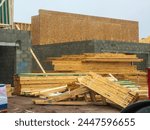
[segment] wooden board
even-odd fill
[[[92,102],[78,101],[68,101],[54,102],[50,102],[47,100],[33,100],[33,103],[39,105],[54,105],[69,106],[80,106],[91,105],[95,105],[99,106],[100,104],[100,106],[105,105],[103,103],[99,102]]]
[[[40,45],[58,43],[71,42],[75,41],[94,40],[92,39],[99,40],[106,40],[119,41],[134,42],[138,42],[139,40],[138,26],[138,22],[134,21],[121,20],[117,19],[98,17],[90,16],[75,14],[59,12],[51,11],[41,10],[40,9],[39,14],[35,19],[35,16],[32,17],[32,44],[36,45]]]
[[[52,101],[50,102],[55,102],[62,101],[73,98],[81,94],[84,94],[89,92],[89,89],[85,87],[81,87],[77,88],[71,91],[67,91],[57,96],[51,97],[49,97],[49,102]]]

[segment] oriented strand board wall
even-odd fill
[[[132,21],[114,19],[90,16],[75,14],[66,13],[50,11],[40,10],[39,12],[39,16],[33,17],[32,18],[32,43],[36,45],[39,44],[46,44],[59,43],[76,41],[91,40],[108,40],[119,41],[134,42],[138,42],[139,37],[138,28],[138,22]]]
[[[39,18],[38,16],[33,16],[32,19],[31,29],[32,37],[32,44],[33,42],[36,43],[40,43],[40,25],[39,21],[40,23]]]

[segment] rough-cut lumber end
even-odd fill
[[[79,78],[78,79],[79,83],[88,88],[91,90],[92,90],[99,94],[105,98],[115,103],[121,107],[124,108],[130,104],[134,102],[135,102],[138,97],[138,94],[127,88],[125,88],[122,86],[118,84],[108,80],[107,78],[103,77],[102,76],[92,72],[90,72],[87,76]]]

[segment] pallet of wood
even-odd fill
[[[138,97],[138,94],[132,90],[124,87],[123,86],[108,79],[107,78],[92,72],[91,72],[86,75],[87,76],[78,77],[78,81],[71,85],[74,87],[69,87],[68,85],[68,90],[67,90],[64,92],[57,95],[52,95],[48,97],[48,99],[41,100],[43,99],[41,99],[32,101],[36,104],[64,104],[61,102],[65,102],[66,105],[68,100],[70,103],[70,100],[74,102],[74,101],[79,102],[79,101],[86,102],[90,104],[92,102],[96,104],[99,103],[103,104],[103,105],[111,102],[122,108],[124,108],[130,104],[136,101]],[[99,95],[99,99],[98,97]]]
[[[15,85],[14,93],[18,95],[36,95],[42,91],[44,90],[50,91],[48,90],[57,87],[61,87],[73,82],[76,81],[77,77],[79,76],[83,76],[83,74],[73,73],[45,73],[47,74],[39,73],[29,73],[25,74],[26,73],[22,74],[16,75],[14,77],[14,87]]]
[[[54,71],[59,72],[88,72],[90,71],[95,72],[101,74],[110,74],[108,73],[115,74],[139,74],[144,72],[142,72],[137,70],[137,66],[132,64],[135,62],[140,62],[144,60],[142,59],[137,59],[139,58],[135,55],[118,54],[112,53],[85,53],[87,54],[75,55],[65,55],[61,57],[53,57],[47,58],[47,62],[48,62],[54,66]]]
[[[139,40],[138,22],[134,21],[123,20],[108,18],[90,16],[60,12],[43,10],[39,10],[39,15],[35,16],[32,17],[32,27],[31,31],[32,35],[32,44],[35,45],[54,44],[68,42],[80,41],[91,40],[95,39],[96,40],[109,40],[113,41],[134,42],[138,42]]]

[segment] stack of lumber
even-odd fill
[[[50,89],[57,87],[61,87],[65,89],[65,87],[66,85],[75,81],[77,81],[76,80],[78,76],[82,76],[82,74],[70,73],[71,74],[63,73],[49,73],[45,74],[35,73],[25,73],[23,74],[15,75],[14,78],[14,87],[15,85],[14,93],[18,95],[28,95],[33,96],[50,91],[51,91]]]
[[[88,72],[90,71],[95,72],[101,74],[110,74],[108,73],[115,74],[139,74],[144,72],[142,72],[137,70],[137,66],[132,64],[134,63],[132,62],[139,62],[143,61],[142,59],[138,59],[136,55],[132,55],[107,53],[84,53],[86,54],[78,55],[65,55],[61,57],[51,58],[47,58],[47,62],[51,62],[54,67],[54,71],[59,72]]]
[[[140,41],[138,42],[143,43],[150,43],[150,35],[149,37],[140,39]]]
[[[139,87],[137,91],[139,94],[139,99],[147,99],[148,97],[148,90],[147,79],[147,75],[146,73],[139,70],[137,70],[137,66],[132,64],[135,62],[139,62],[143,61],[142,59],[138,59],[136,55],[117,54],[109,53],[85,53],[86,54],[78,55],[65,55],[61,57],[59,57],[47,58],[47,61],[51,63],[54,67],[54,71],[59,72],[79,72],[86,73],[90,71],[105,75],[110,73],[114,75],[117,79],[122,80],[128,80],[136,83]]]
[[[146,74],[134,75],[124,75],[124,78],[123,79],[131,80],[132,81],[139,85],[139,90],[136,91],[139,93],[139,100],[142,99],[140,100],[147,99],[148,99],[148,85],[147,78],[147,74],[145,73]]]
[[[137,91],[138,91],[140,86],[139,86],[134,82],[127,80],[118,80],[120,81],[116,81],[116,83],[122,85],[124,87],[136,92]]]
[[[71,99],[76,101],[80,100],[78,98],[82,96],[84,96],[86,102],[99,102],[101,101],[97,100],[96,94],[97,95],[101,96],[103,103],[111,102],[121,107],[122,108],[124,108],[135,101],[136,101],[137,97],[138,97],[137,93],[114,82],[107,79],[107,78],[92,72],[91,72],[84,76],[78,78],[78,82],[74,84],[74,87],[71,87],[70,90],[68,90],[58,95],[53,96],[49,96],[48,99],[44,100],[34,100],[32,101],[36,104],[57,104],[58,101],[60,105],[61,103],[61,101],[67,101]],[[89,100],[87,94],[91,95]]]
[[[138,93],[138,100],[147,100],[148,98],[148,89],[147,78],[147,74],[145,73],[146,74],[138,75],[122,75],[123,77],[120,76],[119,78],[117,74],[115,77],[115,81],[114,79],[113,81],[123,86],[124,87],[125,87],[132,90],[133,91]]]
[[[32,19],[32,44],[37,45],[60,43],[77,41],[94,40],[110,40],[114,41],[133,42],[139,42],[138,22],[134,21],[123,20],[108,18],[90,16],[75,14],[59,12],[42,10],[39,10],[39,15],[37,16],[33,16]]]
[[[27,23],[21,23],[15,22],[13,26],[15,28],[13,29],[26,31],[31,31],[31,24]]]

